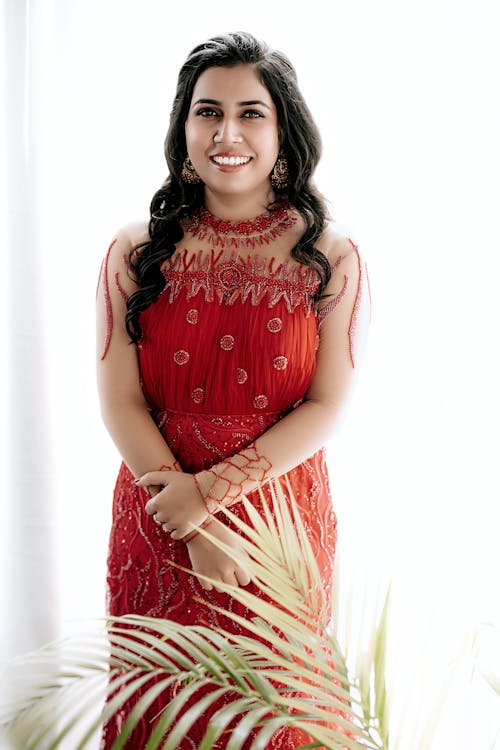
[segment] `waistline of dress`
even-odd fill
[[[225,420],[242,420],[249,419],[254,420],[262,417],[269,418],[278,417],[286,413],[289,410],[283,411],[277,410],[273,411],[269,410],[260,410],[257,412],[231,414],[225,413],[209,413],[197,411],[192,412],[167,408],[152,408],[151,413],[156,419],[158,416],[169,415],[180,417],[192,417],[212,420],[216,419]]]

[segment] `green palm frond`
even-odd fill
[[[224,511],[239,531],[238,542],[251,559],[246,563],[253,579],[272,601],[263,600],[245,588],[216,584],[256,615],[248,620],[228,610],[222,613],[244,628],[245,635],[198,626],[186,626],[167,620],[132,615],[111,619],[92,636],[55,643],[17,660],[18,670],[29,670],[29,684],[4,715],[14,746],[29,750],[56,750],[70,734],[76,750],[83,750],[100,726],[135,696],[135,703],[113,748],[120,750],[143,715],[166,687],[175,686],[175,695],[158,716],[144,750],[174,750],[193,724],[223,695],[227,702],[212,715],[199,748],[207,750],[231,727],[227,750],[239,750],[253,731],[253,749],[265,748],[273,734],[282,727],[298,727],[312,738],[312,744],[302,746],[339,750],[361,748],[384,750],[388,747],[387,710],[384,669],[386,606],[359,678],[350,674],[340,646],[331,631],[321,578],[298,510],[290,491],[287,499],[278,483],[272,486],[270,503],[261,492],[262,516],[244,497],[243,502],[253,526],[247,525],[228,509]],[[199,531],[235,559],[240,555],[203,529]]]

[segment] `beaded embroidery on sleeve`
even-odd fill
[[[348,343],[349,351],[352,367],[355,368],[355,355],[357,334],[359,333],[359,327],[361,310],[362,306],[365,301],[363,295],[367,290],[368,296],[367,303],[370,310],[371,304],[369,282],[368,274],[366,265],[362,260],[357,246],[349,239],[356,257],[358,269],[356,293],[350,317],[348,329]],[[344,272],[342,289],[325,305],[319,310],[317,315],[318,321],[318,330],[320,330],[324,322],[327,318],[342,302],[345,296],[349,286],[349,278]],[[349,255],[340,256],[336,261],[332,267],[332,277],[339,268],[344,260]]]
[[[104,360],[109,349],[112,335],[113,325],[113,316],[108,277],[108,266],[110,253],[116,241],[117,240],[113,240],[109,247],[106,255],[101,266],[97,292],[102,284],[106,317],[106,328],[104,345],[102,354],[101,355],[101,361]]]
[[[108,353],[112,337],[114,322],[109,280],[109,259],[111,251],[116,242],[115,238],[110,245],[101,266],[97,289],[97,295],[102,284],[106,321],[105,339],[102,353],[100,358],[102,362]],[[123,300],[126,302],[128,298],[128,294],[123,287],[120,281],[120,274],[117,270],[114,275],[114,279],[115,285]],[[123,259],[125,267],[129,268],[128,256],[124,255]]]
[[[318,329],[320,330],[322,324],[331,312],[335,309],[345,296],[348,286],[348,276],[344,273],[343,285],[340,291],[323,307],[318,312]],[[332,277],[344,259],[345,256],[340,256],[331,268]]]
[[[255,442],[241,451],[207,470],[195,474],[194,478],[197,486],[210,514],[214,513],[222,507],[228,507],[238,501],[242,494],[255,488],[256,484],[261,484],[270,478],[270,473],[272,466],[269,460],[259,452]]]

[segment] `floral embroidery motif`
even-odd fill
[[[246,382],[248,378],[248,374],[245,369],[241,368],[237,368],[236,375],[236,379],[238,384],[243,384]]]
[[[253,400],[254,407],[258,409],[263,409],[267,407],[268,405],[268,399],[264,394],[260,394],[260,395],[255,396]]]
[[[279,317],[275,317],[275,318],[270,319],[267,324],[267,328],[271,333],[275,333],[281,331],[282,327],[282,321]]]
[[[188,352],[182,349],[181,349],[177,351],[176,351],[173,356],[174,361],[177,365],[181,366],[185,364],[189,361],[190,356]]]
[[[191,235],[201,240],[207,240],[213,247],[252,248],[267,245],[273,240],[282,235],[297,222],[297,218],[292,213],[289,206],[282,206],[270,212],[260,216],[253,220],[234,222],[217,218],[203,208],[194,211],[191,217],[191,222],[186,231]]]
[[[227,335],[222,336],[219,343],[220,343],[220,347],[225,351],[229,351],[233,349],[235,344],[235,340],[233,336],[229,334],[225,334]]]
[[[221,287],[227,292],[233,291],[239,286],[242,279],[241,271],[230,262],[222,264],[218,267],[215,275]]]
[[[196,309],[191,309],[187,311],[186,316],[186,320],[189,324],[194,325],[198,323],[199,317],[199,311]]]
[[[202,387],[197,387],[192,390],[192,399],[196,404],[200,404],[203,402],[205,395],[205,391]]]
[[[319,284],[319,279],[316,271],[308,266],[291,261],[277,262],[275,258],[267,258],[253,253],[244,257],[234,250],[229,254],[219,251],[189,253],[187,248],[166,261],[163,267],[166,283],[162,294],[168,294],[171,303],[177,298],[181,291],[185,291],[187,299],[191,299],[201,292],[207,302],[217,301],[221,304],[232,305],[238,301],[244,302],[248,301],[255,306],[265,300],[269,308],[274,306],[282,299],[288,312],[293,313],[299,306],[303,306],[308,316],[313,308],[314,296]]]
[[[285,370],[288,364],[288,359],[285,355],[281,355],[279,356],[274,357],[273,362],[273,367],[277,370]]]

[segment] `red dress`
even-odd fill
[[[294,261],[279,263],[253,252],[214,250],[195,253],[177,252],[165,266],[166,286],[159,298],[140,317],[143,336],[138,346],[142,386],[156,422],[183,471],[192,473],[206,469],[247,446],[301,402],[313,377],[318,340],[318,319],[311,300],[319,282],[315,271]],[[211,604],[235,610],[248,619],[250,613],[223,593],[202,590],[195,577],[171,566],[170,561],[190,568],[186,544],[171,539],[143,510],[149,496],[133,484],[133,477],[125,465],[121,466],[115,490],[107,576],[109,614],[118,616],[130,613],[166,618],[187,624],[207,624],[237,632],[237,625],[213,611]],[[332,509],[324,452],[320,451],[287,474],[301,511],[320,569],[327,598],[330,594],[337,522]],[[303,736],[291,729],[279,731],[267,747],[274,750],[291,750],[303,742]],[[207,727],[198,721],[180,746],[181,750],[196,749]],[[126,747],[135,750],[142,748],[151,727],[146,716]],[[102,748],[109,748],[124,718],[118,715],[105,728]],[[244,521],[249,521],[240,502],[231,507]],[[168,694],[153,708],[152,718],[168,700]],[[194,599],[199,595],[208,603],[205,607]],[[248,496],[258,505],[257,492]],[[226,747],[223,739],[216,747]]]

